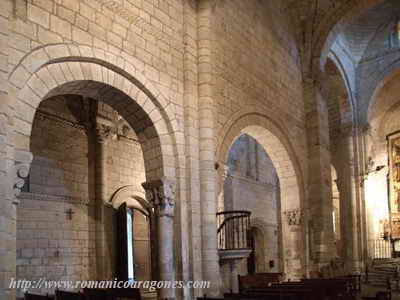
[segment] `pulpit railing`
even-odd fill
[[[218,249],[221,250],[250,249],[251,247],[248,235],[250,228],[250,218],[251,212],[247,211],[225,211],[217,213],[217,225]]]

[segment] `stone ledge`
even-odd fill
[[[238,260],[248,258],[250,254],[253,250],[248,248],[249,249],[243,249],[223,250],[218,250],[218,254],[221,262],[224,262],[230,260]]]
[[[21,194],[17,197],[21,200],[35,200],[44,201],[59,202],[77,204],[85,205],[89,205],[90,203],[88,199],[87,199],[76,197],[67,196],[53,195],[35,193],[25,192],[21,192]]]

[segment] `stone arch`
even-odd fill
[[[141,209],[150,210],[153,208],[153,205],[146,200],[145,193],[136,186],[132,185],[128,185],[126,186],[120,187],[117,191],[116,190],[108,201],[108,202],[114,209],[118,209],[118,208],[122,203],[126,202],[129,208],[130,207]]]
[[[294,151],[284,129],[272,120],[265,116],[255,111],[249,111],[232,118],[224,127],[219,137],[216,157],[219,162],[225,162],[228,157],[230,148],[238,137],[243,134],[251,135],[264,149],[268,154],[277,172],[280,181],[282,221],[282,235],[289,238],[283,241],[283,254],[284,268],[285,272],[289,278],[299,278],[304,275],[305,269],[305,245],[303,241],[305,240],[305,231],[303,227],[300,229],[293,229],[292,225],[299,225],[304,207],[304,199],[301,171]],[[291,223],[293,215],[297,221]]]
[[[356,111],[356,104],[353,95],[349,77],[344,66],[343,65],[338,55],[332,51],[329,54],[327,59],[331,61],[337,69],[337,73],[341,76],[342,84],[342,90],[346,92],[348,100],[347,103],[350,107],[351,113],[351,122],[355,123],[356,121],[356,114],[354,114],[354,111]]]
[[[331,13],[332,17],[326,18],[326,21],[319,25],[319,29],[316,34],[312,49],[312,58],[315,58],[312,65],[313,69],[312,71],[315,78],[319,78],[322,72],[331,48],[338,36],[344,29],[351,20],[362,12],[374,6],[384,2],[384,0],[366,0],[364,1],[345,1],[345,4],[339,5],[337,10]]]
[[[363,86],[360,89],[362,93],[359,98],[364,100],[367,104],[360,106],[360,120],[365,124],[371,121],[374,112],[377,107],[377,100],[381,91],[384,86],[388,83],[395,77],[399,75],[400,71],[400,59],[397,59],[386,66],[380,70],[368,75],[369,76],[368,80],[364,82]]]
[[[350,104],[353,111],[355,110],[355,103],[353,97],[351,97],[352,93],[352,89],[349,77],[346,71],[345,67],[337,54],[332,50],[331,50],[328,55],[327,59],[330,59],[335,65],[338,71],[341,75],[345,86],[350,98],[349,100],[349,104]]]
[[[106,100],[110,106],[120,113],[137,133],[142,145],[146,163],[146,175],[148,180],[160,178],[164,176],[174,178],[176,170],[173,125],[169,117],[172,113],[172,105],[159,94],[148,96],[148,90],[144,90],[143,86],[130,79],[123,73],[118,73],[119,68],[100,64],[96,61],[80,60],[75,57],[62,60],[41,61],[36,65],[36,59],[29,56],[14,70],[10,77],[10,81],[13,85],[16,98],[15,104],[16,108],[15,129],[17,136],[17,149],[24,150],[29,150],[29,139],[33,120],[35,112],[41,101],[62,94],[76,94],[101,100]],[[21,81],[18,75],[22,72],[26,72],[25,80]],[[40,49],[41,55],[45,55],[44,49]],[[36,52],[33,56],[38,56]]]
[[[216,157],[219,162],[225,162],[228,156],[230,147],[239,136],[245,133],[256,139],[260,145],[262,145],[270,157],[277,171],[281,186],[289,189],[294,187],[296,196],[292,198],[292,203],[286,207],[287,209],[294,208],[301,208],[303,203],[303,197],[304,199],[301,171],[293,148],[287,137],[288,136],[282,128],[269,118],[256,112],[248,112],[231,119],[224,127],[217,143],[217,152]],[[287,199],[282,199],[282,202],[289,200],[291,197]]]
[[[56,62],[69,61],[93,62],[112,70],[131,81],[147,94],[160,107],[166,107],[170,100],[159,90],[150,79],[145,76],[145,65],[135,57],[120,51],[119,55],[104,50],[104,49],[74,44],[50,44],[52,45],[41,46],[34,49],[23,57],[10,73],[8,78],[10,82],[18,88],[22,88],[24,84],[32,74],[39,70],[42,66]]]
[[[397,88],[395,84],[391,84],[395,81],[400,80],[400,68],[398,67],[390,71],[387,72],[386,76],[383,76],[375,88],[368,106],[366,114],[366,121],[371,125],[375,124],[379,124],[382,119],[390,108],[394,107],[399,101],[399,99],[393,95],[397,94],[385,93],[389,84],[391,89]],[[395,91],[391,90],[392,93]]]
[[[342,129],[356,123],[355,113],[354,115],[355,105],[351,93],[345,71],[342,67],[337,57],[332,54],[327,60],[325,65],[323,85],[324,97],[326,99],[328,112],[329,130],[331,142],[339,135]]]

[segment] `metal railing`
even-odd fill
[[[225,211],[217,213],[217,225],[218,249],[221,250],[247,249],[251,248],[248,234],[250,229],[250,218],[251,212],[247,211]]]
[[[371,259],[379,259],[392,258],[392,246],[390,241],[389,240],[381,239],[378,239],[374,240],[370,240],[368,241],[369,245],[369,254]]]

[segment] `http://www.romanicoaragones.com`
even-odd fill
[[[210,288],[210,281],[135,281],[105,280],[101,281],[81,280],[74,281],[60,280],[61,281],[48,280],[41,278],[37,280],[31,280],[11,278],[9,286],[10,289],[21,289],[25,290],[38,289],[56,289],[77,290],[85,288],[142,288],[155,291],[157,289],[166,289],[171,288],[175,289],[186,288],[205,289]]]

